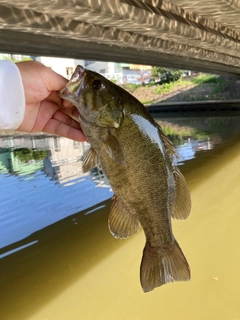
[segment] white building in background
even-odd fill
[[[147,83],[151,76],[151,71],[152,67],[145,65],[139,65],[123,63],[106,62],[94,61],[85,61],[85,67],[90,70],[97,72],[101,74],[110,80],[114,80],[117,84],[128,83],[139,84],[143,83]]]
[[[49,67],[54,71],[60,74],[64,77],[69,79],[71,76],[77,65],[81,65],[84,66],[84,60],[70,59],[66,58],[46,57],[42,56],[35,59],[40,62],[41,62],[48,67]]]
[[[109,62],[95,61],[89,61],[85,60],[85,67],[90,70],[103,74],[104,73],[110,73],[112,74],[122,72],[122,68],[120,63]]]
[[[87,69],[97,72],[101,74],[110,80],[114,80],[118,84],[128,83],[139,84],[143,82],[147,82],[151,75],[151,66],[139,65],[120,63],[108,62],[94,61],[80,60],[63,58],[47,57],[38,57],[37,60],[41,62],[47,66],[52,68],[56,72],[69,79],[77,65],[81,65]]]
[[[42,63],[56,72],[60,74],[64,77],[70,79],[71,76],[77,65],[81,65],[86,68],[93,71],[100,73],[108,79],[113,81],[118,84],[128,83],[139,84],[148,82],[151,76],[151,71],[152,67],[145,65],[139,65],[123,63],[92,61],[76,59],[40,56],[36,57],[31,57],[32,58]],[[31,58],[29,56],[6,54],[0,53],[0,59],[12,59],[21,61],[24,58]]]
[[[123,70],[120,63],[109,62],[95,61],[85,61],[85,67],[88,69],[99,73],[106,77],[107,79],[112,80],[119,84],[123,83]]]

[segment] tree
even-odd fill
[[[153,67],[152,70],[152,77],[159,83],[168,83],[179,80],[183,74],[183,72],[182,70],[174,69],[170,69],[159,67]]]

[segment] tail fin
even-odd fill
[[[187,261],[181,249],[176,240],[174,242],[169,248],[164,250],[157,250],[150,247],[147,243],[143,252],[143,256],[141,264],[140,273],[141,284],[144,292],[152,291],[156,287],[170,282],[179,281],[185,281],[190,280],[190,269]]]

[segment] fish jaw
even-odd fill
[[[82,66],[78,65],[75,70],[69,81],[63,89],[58,92],[60,93],[58,93],[61,98],[70,102],[74,105],[78,104],[79,91],[81,90],[82,85],[85,73],[85,69]]]

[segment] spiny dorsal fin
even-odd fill
[[[158,130],[160,135],[167,150],[170,156],[172,157],[177,154],[176,150],[173,144],[172,143],[164,133],[159,125],[158,126]]]
[[[171,214],[173,218],[178,219],[186,219],[189,215],[191,208],[191,201],[190,192],[187,186],[185,178],[177,167],[173,167],[173,172],[175,183],[175,197],[173,205]]]
[[[126,238],[138,232],[139,228],[140,228],[140,224],[135,214],[131,214],[123,201],[121,201],[118,197],[114,197],[114,199],[110,212],[108,220],[108,223],[109,229],[112,235],[116,238],[122,238],[120,239]]]
[[[84,157],[83,162],[82,169],[83,167],[83,172],[87,172],[93,168],[99,165],[99,162],[97,154],[93,148],[91,146],[86,153]]]

